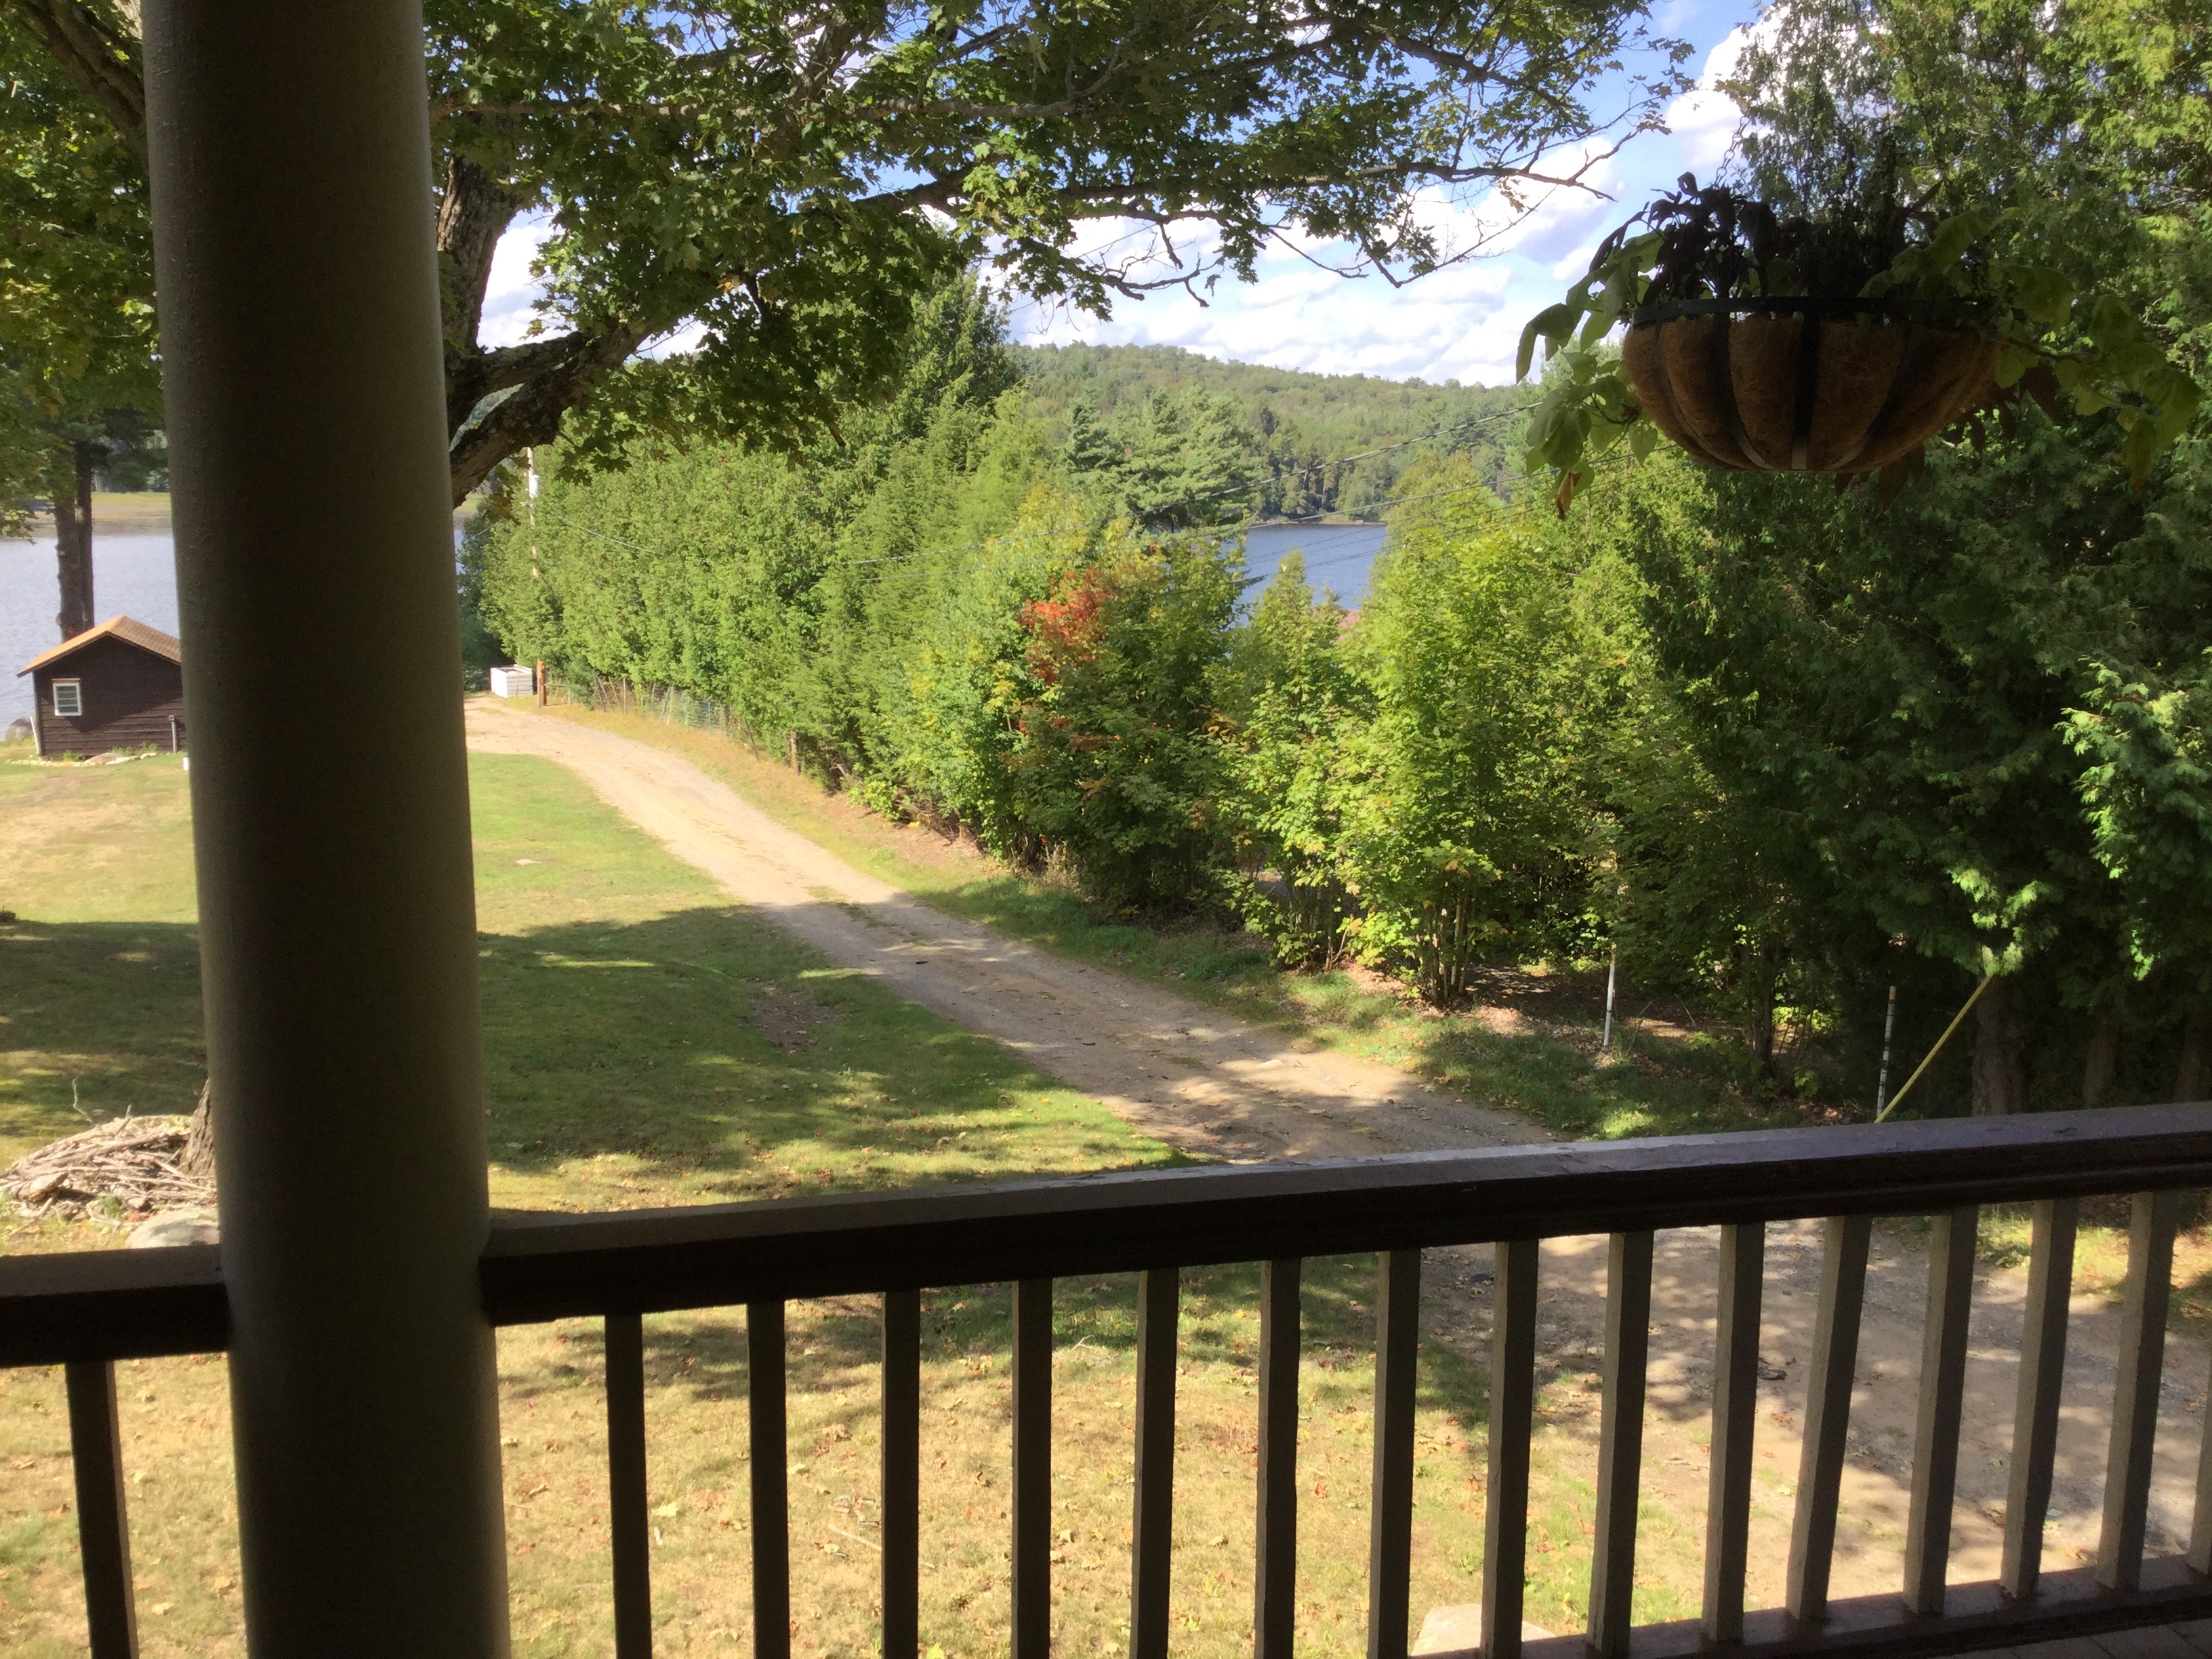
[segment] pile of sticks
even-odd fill
[[[0,1192],[21,1214],[80,1218],[98,1211],[110,1200],[125,1213],[143,1213],[213,1204],[214,1181],[187,1168],[185,1156],[193,1120],[185,1114],[117,1118],[37,1149],[0,1174]]]

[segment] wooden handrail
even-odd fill
[[[495,1323],[523,1323],[617,1311],[660,1311],[787,1298],[1477,1243],[1838,1215],[1936,1214],[1968,1206],[2099,1194],[2212,1187],[2212,1106],[2188,1105],[1398,1155],[1308,1164],[1111,1173],[909,1191],[594,1214],[511,1214],[495,1217],[483,1267],[486,1307]]]
[[[1481,1659],[1665,1659],[1723,1648],[1757,1659],[1843,1654],[1906,1659],[2212,1614],[2212,1446],[2206,1450],[2188,1556],[2147,1559],[2145,1523],[2179,1190],[2212,1185],[2212,1106],[2167,1106],[2042,1116],[1410,1155],[1315,1164],[1131,1172],[908,1192],[592,1216],[515,1214],[497,1218],[480,1267],[487,1313],[502,1325],[596,1315],[605,1319],[617,1659],[650,1659],[652,1638],[641,1314],[742,1304],[749,1358],[756,1659],[789,1659],[784,1309],[797,1297],[880,1291],[884,1303],[884,1659],[915,1659],[919,1289],[1014,1282],[1013,1659],[1048,1659],[1051,1632],[1051,1304],[1057,1277],[1140,1273],[1130,1659],[1160,1659],[1168,1633],[1178,1273],[1215,1262],[1263,1262],[1255,1656],[1278,1659],[1290,1650],[1295,1571],[1299,1259],[1370,1251],[1380,1256],[1369,1589],[1369,1659],[1403,1659],[1408,1633],[1417,1316],[1425,1248],[1496,1243]],[[216,1248],[0,1258],[0,1365],[67,1363],[95,1655],[132,1650],[123,1476],[112,1430],[112,1360],[223,1347],[229,1333]],[[1631,1613],[1654,1231],[1723,1225],[1705,1606],[1701,1620],[1638,1626]],[[1596,1552],[1588,1636],[1522,1644],[1540,1238],[1611,1234]],[[1876,1214],[1935,1215],[1904,1595],[1832,1601],[1828,1595],[1870,1227]],[[2063,1352],[2075,1198],[2104,1192],[2135,1194],[2102,1543],[2095,1571],[2038,1575]],[[2001,1582],[1948,1584],[1950,1522],[1978,1206],[2035,1203],[2028,1325]],[[1743,1597],[1765,1222],[1825,1218],[1826,1240],[1784,1608],[1747,1613]]]
[[[1930,1214],[1971,1205],[2212,1186],[2212,1107],[2191,1105],[1418,1154],[1293,1165],[1214,1167],[1018,1181],[903,1192],[597,1214],[497,1213],[482,1267],[487,1309],[497,1323],[738,1304],[755,1300],[1434,1245],[1845,1214]],[[0,1256],[0,1367],[222,1351],[228,1339],[218,1246]]]
[[[0,1257],[0,1368],[90,1362],[223,1351],[229,1344],[229,1313],[216,1245],[188,1245],[154,1250],[122,1249]]]

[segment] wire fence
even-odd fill
[[[600,676],[576,679],[549,669],[545,677],[548,701],[599,711],[641,714],[680,727],[706,732],[744,745],[757,755],[767,754],[768,747],[754,727],[733,708],[678,688]]]

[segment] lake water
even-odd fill
[[[58,606],[54,544],[51,537],[33,541],[0,541],[0,727],[31,712],[31,679],[16,678],[15,671],[59,640],[53,619]],[[1247,573],[1256,580],[1246,596],[1249,606],[1292,549],[1304,550],[1309,580],[1316,589],[1331,588],[1347,607],[1357,607],[1365,598],[1371,568],[1385,538],[1382,525],[1273,525],[1256,526],[1246,534]],[[168,534],[96,536],[94,548],[95,619],[125,614],[172,635],[179,631],[173,538]]]
[[[60,641],[55,619],[59,605],[54,542],[50,536],[35,541],[0,540],[0,727],[32,712],[32,679],[15,675],[31,659]],[[95,526],[94,556],[94,617],[99,622],[122,613],[173,635],[179,629],[173,539],[168,534],[101,536]]]
[[[1386,537],[1385,526],[1365,523],[1340,525],[1269,525],[1255,526],[1246,533],[1245,550],[1248,574],[1259,580],[1247,592],[1247,604],[1254,603],[1285,556],[1294,549],[1303,550],[1308,581],[1316,591],[1329,588],[1347,608],[1357,608],[1365,599],[1372,567]]]

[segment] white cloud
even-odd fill
[[[1284,255],[1262,263],[1259,282],[1250,286],[1224,283],[1205,305],[1182,290],[1169,290],[1120,303],[1110,322],[1026,306],[1015,313],[1016,331],[1040,343],[1093,342],[1177,345],[1212,357],[1328,374],[1366,374],[1396,379],[1499,380],[1509,377],[1520,314],[1510,298],[1516,273],[1504,260],[1454,266],[1401,289],[1372,275],[1346,279]]]
[[[520,343],[526,337],[544,287],[531,270],[541,247],[552,234],[551,225],[540,216],[534,216],[517,221],[502,236],[494,252],[478,337],[483,346],[495,348]]]
[[[661,360],[689,355],[698,350],[705,342],[708,331],[704,324],[692,320],[670,334],[646,343],[639,350],[638,356],[654,360]]]
[[[1017,336],[1037,343],[1170,343],[1212,357],[1316,372],[1507,385],[1522,325],[1583,273],[1599,238],[1686,170],[1708,176],[1733,139],[1736,112],[1715,83],[1731,70],[1748,39],[1747,4],[1674,0],[1659,16],[1659,30],[1711,41],[1695,88],[1671,100],[1665,112],[1669,131],[1639,136],[1607,159],[1599,141],[1554,158],[1553,169],[1563,174],[1594,157],[1583,189],[1554,188],[1516,218],[1502,199],[1487,196],[1455,203],[1436,192],[1423,207],[1449,250],[1484,245],[1485,253],[1398,288],[1374,276],[1346,281],[1285,254],[1264,259],[1253,285],[1224,278],[1203,306],[1179,290],[1118,301],[1109,321],[1074,315],[1066,309],[1018,301],[1012,318]],[[1108,246],[1130,228],[1086,227],[1086,246]],[[1324,261],[1345,252],[1309,249]]]
[[[1643,135],[1608,158],[1602,140],[1559,154],[1549,165],[1562,175],[1587,161],[1586,188],[1553,188],[1517,215],[1493,194],[1455,201],[1438,191],[1424,200],[1422,212],[1449,252],[1481,246],[1485,252],[1396,289],[1375,275],[1346,279],[1321,266],[1350,263],[1349,250],[1289,236],[1260,262],[1257,282],[1247,286],[1225,275],[1212,289],[1158,289],[1141,299],[1120,298],[1105,322],[1057,306],[1010,295],[1015,335],[1034,342],[1174,344],[1212,357],[1316,372],[1508,384],[1522,325],[1583,272],[1599,237],[1686,169],[1707,177],[1731,143],[1736,112],[1715,83],[1733,69],[1757,23],[1750,20],[1751,0],[1668,0],[1656,21],[1659,31],[1711,42],[1695,88],[1667,106],[1668,132]],[[1077,249],[1144,279],[1176,276],[1169,247],[1188,271],[1218,258],[1218,232],[1201,222],[1159,227],[1104,220],[1079,227]],[[480,338],[490,347],[524,340],[544,289],[530,270],[551,228],[540,217],[519,221],[501,240],[494,259]],[[647,348],[657,357],[696,349],[702,331],[695,325]]]
[[[1738,112],[1733,101],[1717,89],[1718,81],[1733,72],[1753,33],[1741,25],[1732,30],[1710,52],[1694,89],[1673,100],[1665,113],[1681,170],[1709,175],[1727,154],[1737,127]]]

